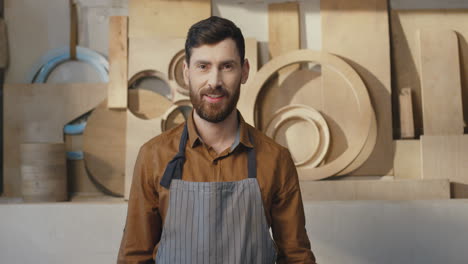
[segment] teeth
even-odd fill
[[[212,98],[217,98],[222,97],[222,95],[207,95]]]

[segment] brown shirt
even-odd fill
[[[247,156],[246,147],[253,147],[248,137],[251,132],[256,151],[257,167],[257,178],[261,193],[267,221],[271,226],[274,240],[278,248],[278,256],[277,263],[290,263],[315,264],[315,258],[310,249],[310,244],[305,228],[305,220],[297,173],[289,151],[246,123],[239,114],[239,144],[233,148],[229,148],[219,154],[200,140],[191,114],[187,122],[189,136],[185,152],[186,158],[183,169],[183,181],[206,182],[237,181],[247,178]],[[179,126],[152,139],[141,147],[135,166],[133,179],[130,194],[126,224],[118,256],[118,263],[154,263],[169,203],[169,191],[159,184],[167,164],[177,153],[183,125]]]

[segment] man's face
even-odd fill
[[[193,48],[189,64],[184,63],[184,79],[189,88],[191,102],[197,114],[206,121],[217,123],[222,121],[228,117],[236,107],[240,93],[240,86],[245,83],[248,77],[249,66],[247,60],[244,61],[244,65],[241,65],[240,58],[235,42],[230,37],[216,44],[208,45],[203,45],[197,48]]]

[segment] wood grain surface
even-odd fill
[[[123,109],[127,108],[128,70],[128,34],[127,30],[128,26],[128,17],[124,16],[111,16],[109,22],[109,69],[108,104],[109,108],[117,108]]]
[[[21,196],[20,173],[20,162],[19,145],[23,142],[27,141],[42,142],[63,142],[63,129],[66,124],[94,108],[103,100],[107,97],[107,84],[6,84],[4,87],[4,123],[3,127],[5,140],[4,143],[4,195],[8,197],[17,196]]]
[[[392,170],[393,144],[391,94],[390,53],[389,25],[388,20],[388,5],[387,0],[371,0],[357,1],[335,0],[321,0],[322,42],[323,50],[339,56],[351,65],[359,74],[365,83],[373,104],[377,121],[377,140],[370,157],[351,175],[388,175]],[[339,76],[323,68],[322,74],[324,89],[324,99],[334,95],[343,83],[338,83]],[[338,117],[341,111],[331,109],[336,106],[324,106],[331,112],[336,113],[336,124],[343,131],[354,131],[355,122],[347,122]],[[345,145],[347,138],[335,133],[332,138]],[[350,112],[354,111],[351,101],[346,104],[338,104],[338,107],[348,106]]]

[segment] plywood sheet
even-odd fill
[[[450,199],[450,184],[448,180],[358,180],[322,181],[301,181],[300,183],[302,196],[304,201],[344,200],[415,200],[438,199]]]
[[[122,109],[127,108],[128,68],[128,34],[127,30],[128,26],[128,17],[124,16],[114,16],[109,18],[109,69],[108,104],[108,108],[120,108]]]
[[[448,179],[452,182],[468,184],[468,135],[436,136],[424,136],[421,136],[422,168],[422,175],[424,179]]]
[[[173,105],[163,96],[153,92],[145,90],[137,90],[133,96],[153,104],[158,105],[158,109],[150,115],[145,115],[137,114],[138,112],[133,110],[126,112],[126,127],[125,146],[126,144],[125,153],[125,188],[124,195],[125,199],[128,199],[133,176],[134,167],[140,147],[150,139],[158,135],[162,132],[162,118]]]
[[[84,132],[83,145],[84,159],[86,168],[91,178],[98,186],[108,194],[118,195],[122,195],[124,190],[125,151],[126,110],[110,109],[109,110],[107,100],[104,100],[91,114],[89,118]]]
[[[254,125],[261,130],[264,130],[276,111],[283,107],[288,106],[291,102],[292,96],[305,85],[306,80],[310,80],[321,74],[314,72],[305,70],[300,73],[293,73],[300,68],[300,64],[295,64],[279,70],[277,75],[271,78],[264,86],[259,97],[257,108],[258,122]],[[268,5],[268,25],[269,43],[268,41],[269,54],[272,59],[287,52],[300,49],[300,35],[299,4],[296,2],[286,2],[284,3],[274,3]]]
[[[4,195],[8,197],[21,196],[20,181],[20,167],[19,144],[29,141],[42,142],[63,142],[63,129],[64,125],[76,118],[92,109],[107,96],[107,84],[6,84],[4,87],[4,122],[3,126],[4,132]]]
[[[131,111],[127,111],[127,129],[126,144],[125,175],[125,199],[128,199],[129,197],[133,174],[135,164],[138,153],[142,145],[152,138],[158,135],[162,132],[161,127],[161,121],[162,121],[160,117],[152,119],[147,120],[136,117]]]
[[[300,32],[299,9],[299,2],[286,2],[284,3],[273,3],[268,5],[268,10],[269,42],[268,41],[270,57],[273,58],[290,51],[300,49]],[[290,73],[298,69],[300,65],[293,65],[283,69],[278,72],[279,76],[279,83],[282,83],[283,79]]]
[[[394,140],[395,147],[394,162],[394,175],[396,179],[422,179],[421,156],[421,145],[420,140]]]
[[[107,103],[105,100],[95,109],[89,118],[84,134],[83,150],[84,154],[85,164],[90,175],[96,181],[100,188],[106,190],[107,193],[117,195],[123,195],[125,182],[126,148],[127,110],[115,110],[107,108]],[[163,114],[167,108],[171,105],[169,100],[159,94],[146,90],[129,90],[130,97],[129,111],[133,111],[140,116],[144,117],[159,116]]]
[[[468,45],[467,41],[468,37],[468,9],[461,9],[457,10],[392,10],[391,15],[392,33],[392,48],[395,82],[394,88],[398,91],[404,88],[411,88],[413,97],[414,108],[415,128],[416,136],[421,135],[423,126],[421,83],[421,75],[419,61],[419,44],[417,32],[422,29],[431,30],[451,30],[455,31],[458,37],[462,91],[463,113],[466,124],[468,119]]]
[[[369,158],[353,175],[387,175],[392,169],[392,139],[392,111],[391,106],[390,45],[387,9],[388,5],[387,0],[348,1],[344,0],[323,0],[321,4],[322,26],[322,44],[323,50],[342,57],[359,73],[366,85],[374,106],[378,125],[377,141],[374,149]],[[342,108],[346,107],[351,112],[356,111],[349,102],[326,99],[337,94],[336,89],[341,89],[346,83],[340,80],[341,76],[326,69],[322,69],[322,74],[324,94],[324,108],[331,113],[331,118],[335,120],[335,125],[339,130],[332,128],[332,131],[353,131],[356,123],[344,121]],[[338,144],[345,145],[348,139],[342,133],[336,132],[332,137],[336,138]],[[339,149],[336,154],[331,153],[332,157],[339,154]],[[334,106],[329,103],[337,104],[338,110]]]
[[[451,30],[428,30],[419,30],[419,41],[422,99],[423,120],[424,128],[424,135],[459,135],[464,133],[464,127],[462,105],[461,86],[459,56],[458,47],[458,40],[455,32]]]
[[[201,20],[211,16],[211,0],[129,0],[129,33],[130,37],[152,37],[156,36],[163,37],[186,37],[188,31],[191,25]]]

